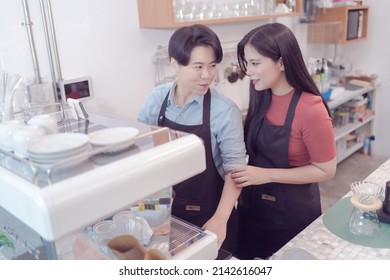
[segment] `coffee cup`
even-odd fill
[[[22,127],[26,126],[23,120],[11,120],[7,121],[3,121],[0,125],[0,148],[6,151],[10,151],[10,152],[14,150],[13,139],[13,135],[15,131]]]
[[[19,157],[23,158],[27,158],[28,156],[27,148],[29,143],[38,138],[46,134],[45,130],[41,127],[37,125],[26,125],[28,126],[21,127],[14,132],[13,137],[14,154]]]

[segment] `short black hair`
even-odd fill
[[[221,44],[219,39],[215,32],[208,27],[204,25],[198,24],[189,26],[181,27],[174,32],[169,41],[168,52],[170,59],[173,58],[181,65],[186,66],[189,62],[191,53],[194,48],[198,46],[208,46],[212,48],[215,55],[216,63],[220,63],[223,56],[223,52]]]

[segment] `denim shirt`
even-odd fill
[[[211,95],[211,108],[210,119],[211,133],[212,151],[215,164],[222,178],[233,169],[240,166],[246,165],[246,151],[244,141],[243,130],[242,115],[237,105],[227,97],[220,94],[214,89],[210,87]],[[163,102],[167,94],[169,93],[167,108],[165,115],[168,119],[174,122],[185,125],[197,125],[202,123],[203,111],[203,95],[196,95],[182,108],[176,104],[173,94],[177,83],[167,83],[154,88],[147,96],[145,102],[140,111],[138,117],[138,121],[151,125],[157,126],[159,113]]]

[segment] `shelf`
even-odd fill
[[[334,131],[335,137],[335,141],[336,141],[347,135],[351,132],[361,127],[370,122],[374,119],[374,115],[372,115],[362,122],[350,123],[344,126],[335,128]]]
[[[363,96],[367,94],[371,97],[371,103],[370,107],[366,109],[364,121],[360,122],[359,121],[347,124],[343,126],[334,128],[334,134],[337,150],[337,164],[358,150],[363,147],[363,139],[371,135],[373,130],[373,121],[375,117],[375,95],[375,86],[370,86],[368,87],[362,87],[355,90],[337,90],[333,96],[331,94],[331,100],[327,102],[328,106],[330,110],[334,110],[346,103],[359,97]],[[357,139],[360,141],[353,143],[349,143],[343,138],[353,132],[356,132]],[[343,145],[352,145],[348,147]]]
[[[235,23],[240,22],[255,21],[272,19],[280,17],[299,16],[302,10],[302,0],[296,0],[296,8],[294,12],[279,14],[271,14],[229,17],[206,19],[180,21],[176,21],[175,16],[174,6],[173,4],[174,0],[137,0],[138,6],[139,26],[142,28],[176,28],[196,24],[212,25],[217,24]]]
[[[338,153],[337,158],[337,163],[339,163],[351,155],[355,152],[359,150],[359,149],[363,147],[363,142],[357,142],[356,144],[348,148],[345,152],[340,155]]]
[[[332,95],[331,98],[331,100],[327,102],[328,106],[330,110],[334,109],[339,106],[359,96],[369,92],[373,90],[375,88],[373,87],[362,87],[362,88],[355,90],[346,90],[341,94],[339,95],[337,99],[332,99]]]

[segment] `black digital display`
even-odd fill
[[[93,96],[92,91],[92,87],[91,80],[88,76],[83,78],[73,79],[69,80],[65,80],[61,82],[61,95],[62,99],[67,100],[68,98],[77,99],[83,99],[81,100],[89,99]]]

